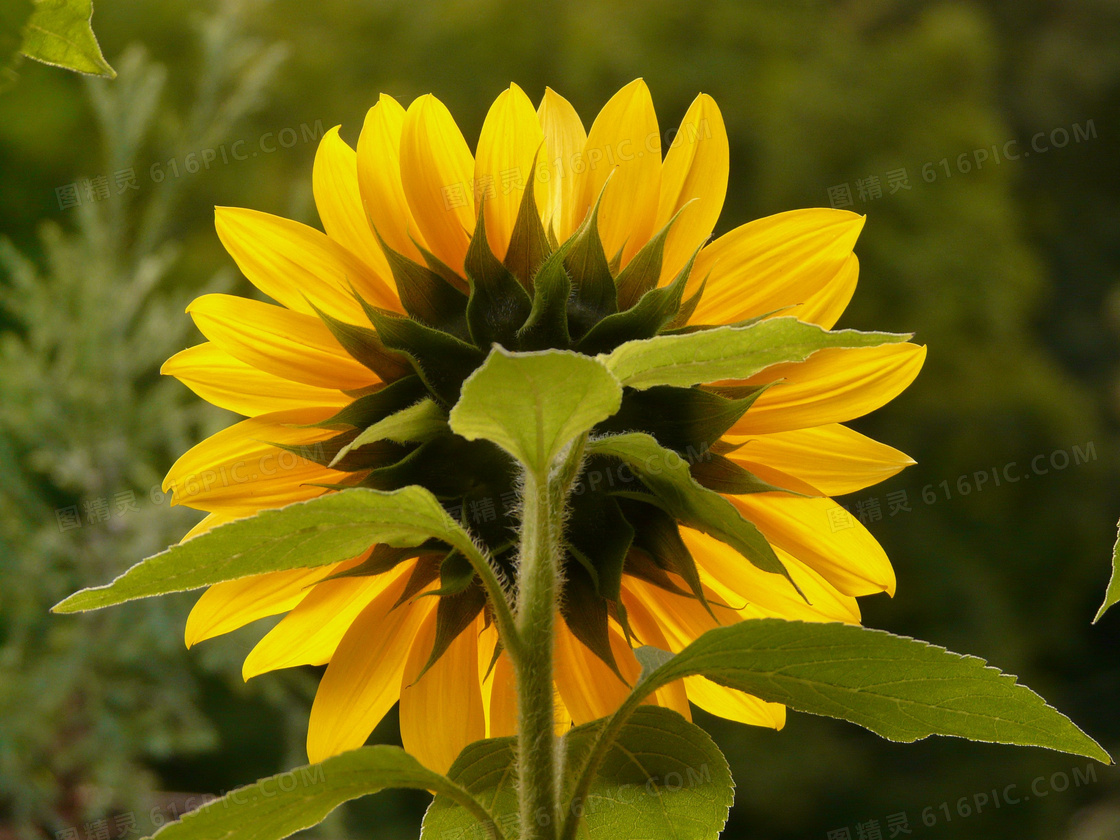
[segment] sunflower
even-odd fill
[[[831,329],[854,292],[859,267],[853,249],[864,219],[846,211],[807,208],[752,221],[708,243],[726,193],[730,151],[720,111],[708,95],[695,98],[662,156],[662,139],[648,87],[638,79],[612,96],[587,132],[570,102],[548,89],[538,108],[513,84],[487,112],[474,156],[444,104],[429,94],[404,107],[384,94],[367,114],[355,152],[333,128],[320,142],[313,168],[314,197],[324,231],[254,210],[220,207],[215,214],[218,236],[247,279],[274,303],[218,294],[202,295],[187,308],[207,342],[175,354],[163,367],[202,398],[247,418],[196,445],[173,465],[164,483],[177,502],[209,513],[186,539],[224,522],[353,486],[387,490],[422,484],[488,548],[499,567],[512,572],[516,560],[517,482],[514,462],[493,444],[457,437],[445,424],[462,384],[496,342],[510,350],[571,349],[594,356],[629,340],[786,314]],[[711,628],[753,616],[859,623],[858,596],[895,589],[893,568],[875,539],[831,498],[880,482],[913,462],[905,454],[841,425],[890,401],[912,382],[924,361],[924,347],[898,342],[878,347],[821,350],[801,363],[776,365],[745,381],[625,392],[621,409],[593,432],[643,431],[687,461],[698,484],[721,493],[760,531],[793,580],[760,570],[734,548],[669,516],[609,459],[589,459],[572,499],[566,527],[560,616],[555,635],[555,701],[559,728],[604,717],[619,706],[640,671],[632,649],[641,643],[676,651]],[[402,742],[419,759],[442,772],[470,741],[516,733],[516,688],[483,592],[460,555],[432,540],[411,550],[372,545],[362,555],[332,566],[266,574],[214,585],[198,600],[186,624],[188,646],[268,616],[284,615],[244,660],[244,678],[301,665],[326,666],[310,716],[307,750],[313,762],[361,745],[398,700]],[[727,719],[779,729],[784,708],[695,677],[662,689],[651,700],[690,717],[690,703]],[[369,428],[407,412],[426,417],[421,435],[369,434]]]

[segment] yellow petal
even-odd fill
[[[815,323],[826,329],[832,329],[846,308],[854,294],[858,281],[859,265],[857,256],[853,253],[849,256],[835,276],[822,288],[808,297],[805,302],[775,314],[795,317],[807,323]]]
[[[400,564],[397,568],[377,576],[344,577],[318,583],[300,603],[285,616],[253,649],[244,662],[242,674],[245,680],[273,670],[304,665],[322,665],[329,662],[348,629],[369,603],[415,566],[415,562]]]
[[[419,229],[433,254],[455,271],[461,272],[476,216],[473,184],[474,162],[467,144],[449,111],[435,96],[428,94],[415,99],[406,112],[401,138],[400,161],[403,190]]]
[[[510,88],[501,93],[490,108],[482,127],[478,143],[474,168],[476,189],[480,205],[484,204],[487,242],[497,259],[504,259],[526,186],[533,186],[537,183],[532,163],[544,140],[541,127],[530,100],[517,84],[511,84]]]
[[[826,286],[843,270],[864,222],[864,217],[846,211],[826,209],[804,209],[777,214],[747,223],[718,238],[702,250],[692,270],[686,296],[694,291],[707,276],[705,291],[691,319],[693,323],[722,324],[764,315],[778,309],[805,303]]]
[[[201,641],[233,631],[258,619],[286,612],[297,606],[310,591],[308,587],[332,572],[337,564],[313,568],[273,572],[220,583],[212,586],[199,598],[189,614],[185,631],[185,641],[188,648]]]
[[[295,426],[318,422],[332,415],[333,409],[302,409],[270,413],[242,421],[209,437],[186,452],[173,464],[163,482],[163,490],[174,492],[173,503],[205,510],[220,510],[228,514],[246,516],[261,510],[315,497],[326,491],[312,483],[337,483],[349,474],[321,466],[273,444],[308,446],[314,452],[317,444],[335,434],[333,430],[299,428]]]
[[[774,550],[806,597],[802,597],[783,576],[760,570],[733,548],[709,535],[687,528],[681,528],[682,538],[692,554],[704,583],[712,587],[717,600],[739,609],[745,605],[751,608],[751,615],[777,617],[793,620],[859,622],[860,614],[856,599],[843,594],[810,566],[776,546]],[[725,620],[719,608],[714,608],[720,620]]]
[[[624,604],[631,629],[637,637],[637,641],[644,645],[651,645],[663,650],[671,650],[670,644],[653,615],[641,599],[635,596],[633,592],[624,587],[622,591]],[[657,690],[654,695],[655,703],[674,710],[691,721],[691,711],[683,681],[676,681]]]
[[[482,689],[483,704],[486,714],[486,738],[513,736],[517,733],[517,703],[516,686],[512,663],[504,651],[494,661],[494,652],[499,639],[495,624],[480,631],[478,638],[478,674]]]
[[[342,752],[362,746],[373,730],[401,695],[401,680],[412,643],[419,629],[435,606],[434,598],[426,597],[392,608],[403,592],[407,578],[401,577],[367,605],[354,621],[334,653],[320,684],[310,715],[307,749],[310,762],[317,763]]]
[[[222,512],[218,513],[209,513],[195,525],[180,539],[180,543],[185,542],[194,537],[207,532],[217,526],[239,518],[238,514],[227,512]]]
[[[561,698],[577,726],[613,713],[627,696],[642,671],[636,658],[620,632],[612,625],[608,628],[610,645],[619,669],[629,685],[623,683],[610,668],[571,633],[559,617],[555,637],[555,681]]]
[[[885,480],[915,462],[904,453],[839,424],[821,426],[756,436],[727,436],[725,442],[742,445],[727,457],[757,474],[760,466],[777,469],[807,483],[824,495],[834,496],[854,492]]]
[[[377,306],[401,311],[400,303],[393,289],[365,263],[341,245],[315,229],[291,220],[245,208],[217,207],[215,213],[216,230],[221,241],[249,281],[263,292],[293,311],[314,314],[313,304],[330,315],[357,323],[364,317],[361,307],[351,293],[351,286],[369,302]]]
[[[661,276],[664,282],[671,281],[683,267],[696,249],[706,241],[718,220],[725,199],[729,169],[729,144],[722,116],[714,100],[706,94],[700,94],[690,106],[671,144],[662,168],[660,197],[654,230],[660,230],[680,210],[688,205],[669,233],[664,249]]]
[[[517,731],[517,701],[516,686],[512,663],[507,653],[502,653],[495,664],[487,683],[487,704],[488,716],[486,738],[515,736]]]
[[[406,200],[401,177],[400,150],[405,111],[392,97],[381,94],[378,103],[368,111],[358,143],[357,162],[360,192],[369,222],[390,248],[418,262],[424,261],[417,245],[426,246],[426,241],[418,227]]]
[[[352,398],[339,391],[291,381],[260,370],[240,361],[212,343],[207,342],[179,352],[166,361],[161,368],[161,374],[174,376],[196,394],[212,404],[249,417],[264,413],[308,406],[329,406],[340,409],[351,402]]]
[[[598,197],[609,175],[610,183],[603,197],[599,215],[599,230],[608,260],[621,250],[623,266],[646,243],[652,234],[660,195],[661,163],[661,142],[655,111],[649,91],[642,79],[637,79],[618,91],[605,105],[591,127],[580,162],[574,216],[577,223],[581,222]]]
[[[786,720],[786,707],[780,704],[767,702],[746,693],[719,685],[701,676],[686,677],[684,682],[689,700],[710,714],[737,722],[779,730],[784,727]]]
[[[840,592],[850,596],[865,595],[885,591],[893,596],[896,582],[894,571],[884,551],[872,535],[831,498],[804,498],[776,493],[763,493],[730,498],[744,517],[755,524],[771,544],[782,549],[816,571]]]
[[[388,264],[376,240],[364,207],[359,189],[357,153],[339,136],[338,127],[334,127],[324,135],[318,147],[313,167],[313,193],[319,215],[327,235],[358,257],[380,278],[392,278]],[[389,287],[388,279],[382,279],[382,285]]]
[[[820,350],[803,363],[774,365],[745,382],[751,384],[776,383],[759,397],[747,412],[729,431],[734,435],[765,434],[847,421],[865,415],[891,401],[910,385],[920,371],[926,357],[926,347],[907,343],[899,343],[873,347]]]
[[[542,219],[546,231],[551,226],[558,240],[563,243],[573,232],[581,220],[574,217],[577,184],[576,169],[586,144],[587,134],[575,109],[568,101],[547,86],[537,113],[546,145],[541,157],[548,170],[548,201],[541,201]]]
[[[400,729],[404,748],[426,766],[440,773],[446,773],[457,756],[468,744],[486,737],[486,727],[478,669],[477,637],[481,627],[481,616],[458,635],[439,659],[420,677],[421,672],[430,657],[436,636],[436,615],[432,612],[417,634],[404,669],[400,698]]]
[[[258,301],[224,294],[208,294],[194,300],[187,309],[201,332],[218,347],[240,361],[260,370],[288,380],[326,389],[355,390],[377,383],[377,376],[344,351],[327,327],[316,317]]]
[[[652,623],[662,631],[663,649],[678,652],[704,633],[718,626],[701,604],[694,599],[675,595],[641,581],[627,578],[624,590],[624,600],[636,633],[638,624]],[[781,704],[768,703],[745,693],[717,685],[702,677],[689,677],[682,682],[688,699],[708,712],[739,722],[778,729],[784,725],[785,709]]]

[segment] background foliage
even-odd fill
[[[846,183],[868,223],[859,243],[862,285],[840,326],[913,332],[932,348],[924,373],[907,393],[858,427],[914,455],[920,465],[849,500],[883,542],[898,569],[899,595],[864,600],[865,623],[983,656],[1039,691],[1115,753],[1118,744],[1120,612],[1088,625],[1104,592],[1120,494],[1118,350],[1120,323],[1120,167],[1120,10],[1107,0],[924,2],[554,2],[213,3],[101,0],[93,24],[117,80],[87,80],[25,61],[0,101],[0,738],[0,836],[96,840],[149,831],[199,794],[216,792],[301,763],[312,670],[240,681],[240,660],[262,627],[184,651],[180,640],[189,598],[158,599],[79,618],[48,617],[45,608],[74,589],[104,580],[178,537],[194,520],[151,491],[178,451],[231,419],[156,374],[162,359],[198,339],[181,307],[205,289],[247,290],[212,232],[213,204],[249,206],[317,223],[309,189],[316,137],[337,123],[350,143],[380,90],[404,99],[433,90],[450,106],[472,145],[490,101],[512,79],[537,98],[547,83],[572,99],[587,123],[613,90],[641,74],[652,88],[663,130],[673,127],[699,89],[714,95],[724,112],[732,147],[731,187],[719,231],[771,212],[830,203],[830,189]],[[794,714],[781,734],[702,719],[727,754],[738,786],[728,837],[823,838],[839,830],[889,837],[888,816],[905,814],[913,837],[1105,839],[1120,833],[1120,772],[1088,764],[1051,753],[940,740],[900,746],[834,722]],[[319,830],[329,836],[415,837],[424,795],[388,793],[355,805]],[[975,811],[976,796],[1015,784],[1022,802]],[[911,188],[890,192],[888,173],[905,168]],[[910,511],[892,511],[886,494],[905,492]],[[397,724],[387,719],[374,738],[392,743]]]

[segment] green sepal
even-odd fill
[[[708,453],[708,457],[694,462],[690,465],[690,471],[693,478],[702,486],[722,494],[739,495],[768,492],[782,492],[802,497],[806,494],[770,484],[735,462],[721,455]]]
[[[620,271],[615,279],[618,309],[624,311],[636,305],[639,300],[650,291],[658,287],[663,263],[664,246],[670,230],[685,208],[683,206],[633,257],[625,268]]]
[[[369,313],[379,336],[386,346],[407,356],[416,372],[435,397],[448,406],[456,403],[463,382],[484,360],[485,354],[476,347],[450,334],[424,325],[415,320],[374,310]]]
[[[691,593],[677,585],[668,575],[666,571],[643,549],[633,546],[627,556],[624,568],[625,573],[633,577],[647,582],[673,594],[684,597],[693,597]]]
[[[472,339],[479,348],[488,350],[494,342],[512,350],[516,349],[515,339],[519,329],[525,324],[532,308],[532,300],[523,286],[505,265],[495,257],[487,242],[485,228],[485,204],[480,207],[476,227],[465,258],[465,269],[471,285],[471,291],[466,311],[467,325]]]
[[[564,263],[562,251],[558,250],[545,260],[534,281],[534,295],[531,309],[528,319],[518,332],[517,337],[521,350],[534,351],[570,347],[571,339],[568,322],[568,302],[572,292],[572,282]]]
[[[676,315],[663,332],[672,332],[675,330],[683,328],[687,329],[686,325],[692,317],[701,299],[706,288],[708,277],[705,277],[701,282],[696,292],[691,296],[683,301]]]
[[[363,429],[405,408],[423,397],[427,390],[418,376],[409,375],[356,399],[330,418],[308,426],[322,428],[349,428]]]
[[[415,679],[419,680],[440,659],[454,640],[462,633],[466,631],[486,606],[486,595],[482,587],[472,577],[465,588],[458,592],[440,595],[436,611],[435,639],[429,658]],[[470,566],[463,557],[464,565]],[[441,585],[444,577],[441,571]],[[445,583],[440,590],[447,588]],[[426,595],[435,593],[422,593]]]
[[[378,442],[389,441],[402,445],[426,443],[447,429],[446,413],[433,399],[426,397],[419,401],[373,423],[356,435],[337,455],[329,466],[334,467],[353,452]]]
[[[568,329],[572,338],[579,339],[596,323],[605,317],[618,312],[618,301],[614,278],[604,251],[598,228],[598,213],[602,198],[602,192],[584,222],[562,247],[558,253],[562,254],[564,265],[571,279],[572,293],[567,303]]]
[[[535,199],[534,181],[530,181],[524,191],[512,232],[504,263],[527,291],[532,294],[534,290],[534,278],[544,262],[553,251],[541,222]],[[534,157],[534,162],[530,171],[535,173],[538,151]]]
[[[385,344],[376,332],[365,327],[350,324],[335,318],[317,308],[308,301],[319,317],[346,352],[359,362],[374,372],[383,382],[391,382],[409,375],[413,372],[407,360],[398,353],[394,353]]]
[[[401,594],[392,609],[396,609],[409,602],[439,578],[440,565],[442,559],[440,555],[430,554],[419,556]]]
[[[681,298],[696,256],[698,249],[670,284],[663,287],[654,287],[645,292],[637,303],[596,323],[580,341],[577,348],[580,352],[592,355],[607,352],[628,341],[652,338],[677,316],[681,306]]]
[[[596,433],[605,434],[641,431],[652,435],[661,445],[692,458],[699,457],[743,416],[757,398],[758,392],[738,399],[730,399],[700,388],[678,388],[670,386],[655,386],[642,391],[625,389],[619,412],[596,427]]]
[[[390,248],[378,233],[378,240],[384,253],[395,282],[402,305],[410,317],[427,326],[465,339],[468,334],[466,323],[467,296],[444,276],[428,267],[419,264]]]
[[[769,543],[755,525],[744,518],[732,504],[720,494],[702,487],[692,479],[688,466],[679,455],[663,448],[650,435],[631,433],[588,441],[588,452],[614,456],[628,465],[651,492],[657,504],[683,524],[709,534],[734,548],[760,570],[781,575],[787,579],[800,596],[805,597]],[[621,492],[616,495],[634,498],[636,494]]]
[[[364,560],[356,566],[333,573],[321,580],[325,581],[343,578],[376,576],[390,571],[405,561],[427,555],[443,555],[447,549],[435,540],[430,540],[418,546],[408,547],[395,547],[383,544],[375,545]]]
[[[566,528],[567,547],[570,554],[590,572],[598,594],[609,601],[619,602],[621,595],[621,580],[626,557],[634,538],[634,531],[615,499],[601,492],[591,491],[570,496],[570,515]]]
[[[470,441],[449,432],[420,445],[406,457],[395,463],[371,472],[364,481],[364,485],[376,489],[413,485],[423,486],[440,499],[460,499],[481,487],[487,488],[495,497],[507,491],[512,485],[515,468],[513,459],[493,443],[484,440]]]
[[[596,585],[589,571],[575,558],[569,554],[565,560],[564,596],[560,605],[561,615],[572,634],[611,669],[623,682],[629,685],[619,669],[610,645],[608,622],[610,612],[607,600],[598,594]]]
[[[364,448],[361,452],[353,452],[349,449],[359,433],[357,429],[350,429],[321,442],[299,444],[269,443],[273,446],[296,455],[321,466],[347,472],[354,472],[385,467],[402,459],[410,452],[411,447],[386,441],[384,446]]]
[[[678,524],[674,517],[655,505],[646,504],[631,498],[620,500],[623,512],[630,523],[635,534],[635,547],[639,549],[662,571],[675,574],[684,580],[694,596],[715,619],[703,587],[695,561],[680,535]]]
[[[413,243],[420,252],[428,268],[446,281],[450,285],[464,294],[469,294],[469,284],[457,271],[443,262],[409,235]]]

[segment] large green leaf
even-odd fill
[[[1118,602],[1120,602],[1120,534],[1118,534],[1118,539],[1114,546],[1113,563],[1113,569],[1105,600],[1094,619],[1094,623],[1100,620],[1108,609]]]
[[[636,837],[646,840],[715,840],[725,823],[733,800],[733,783],[724,757],[706,732],[669,709],[648,706],[637,709],[603,756],[587,794],[574,802],[571,797],[575,777],[567,778],[563,799],[564,815],[573,814],[581,820],[578,836],[587,840],[612,840]],[[514,738],[480,741],[465,748],[451,768],[448,776],[485,806],[508,836],[517,836],[518,816]],[[473,818],[449,797],[436,796],[425,817],[421,840],[468,836]],[[581,767],[606,721],[600,720],[571,730],[564,736],[568,767]]]
[[[91,0],[36,0],[34,10],[25,28],[21,53],[38,61],[88,74],[115,78],[116,73],[104,58],[92,29],[91,20],[93,11]]]
[[[849,720],[893,741],[911,742],[933,735],[954,736],[976,741],[1043,747],[1112,763],[1108,753],[1038,695],[980,659],[953,653],[928,643],[872,629],[835,623],[811,623],[773,619],[754,619],[710,631],[654,669],[639,684],[636,695],[644,697],[661,686],[686,676],[701,675],[718,683],[803,712]]]
[[[545,475],[562,450],[573,440],[618,410],[622,394],[621,386],[599,361],[573,352],[553,350],[528,353],[511,353],[495,346],[484,364],[464,382],[460,399],[449,415],[452,431],[470,440],[485,439],[495,443],[539,475]]]
[[[163,840],[279,840],[321,822],[336,808],[344,802],[391,788],[430,790],[456,804],[464,816],[464,823],[473,833],[483,829],[493,838],[500,837],[495,825],[481,806],[464,789],[447,778],[426,768],[399,747],[369,746],[345,753],[318,764],[307,766],[268,778],[231,792],[166,826],[154,835]]]
[[[140,562],[108,585],[82,590],[53,607],[53,612],[68,613],[97,609],[140,598],[196,588],[261,573],[298,568],[311,568],[352,558],[376,543],[403,547],[416,546],[434,537],[460,550],[478,564],[486,562],[467,533],[450,518],[433,495],[422,487],[411,486],[390,492],[356,488],[326,495],[224,524]]]
[[[746,326],[730,326],[679,335],[664,335],[649,339],[628,342],[599,357],[624,385],[637,389],[645,389],[657,385],[685,387],[718,380],[747,378],[774,364],[802,361],[817,351],[826,348],[857,348],[904,341],[910,336],[890,333],[867,333],[851,330],[831,332],[789,317],[778,317],[760,321]]]
[[[588,442],[587,453],[616,457],[621,460],[635,472],[654,497],[641,500],[653,501],[677,519],[689,526],[705,532],[733,547],[759,569],[784,576],[796,587],[784,566],[769,543],[755,525],[744,518],[732,504],[718,492],[703,487],[692,477],[688,462],[678,453],[660,446],[653,437],[638,432],[600,438]]]

